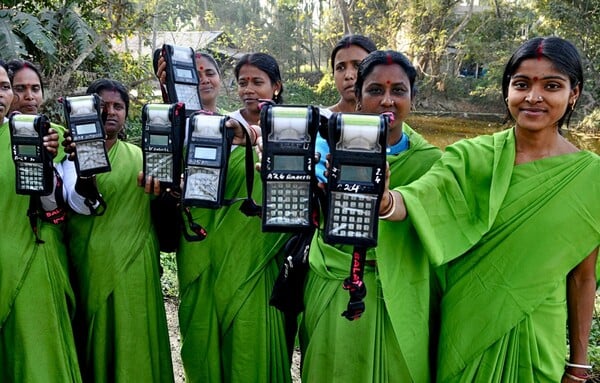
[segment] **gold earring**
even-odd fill
[[[505,101],[506,104],[508,104],[508,97],[506,97],[504,101]]]
[[[360,102],[357,102],[356,105],[356,111],[360,111],[362,107]]]
[[[274,92],[274,96],[277,97],[279,93],[276,89]]]

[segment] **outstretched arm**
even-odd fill
[[[398,191],[393,190],[389,190],[389,180],[391,173],[388,162],[386,167],[385,188],[380,205],[379,215],[380,219],[383,219],[391,221],[401,221],[407,218],[407,212],[403,197]]]
[[[567,281],[567,298],[570,357],[561,382],[568,382],[577,381],[575,378],[587,376],[590,370],[586,368],[577,366],[588,366],[587,351],[593,313],[596,290],[596,275],[595,271],[598,252],[598,248],[596,248],[578,265],[568,274]]]

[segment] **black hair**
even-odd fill
[[[208,61],[212,63],[216,70],[220,77],[221,75],[221,71],[219,66],[215,59],[211,54],[204,52],[195,52],[195,57],[198,58],[204,58],[208,60]]]
[[[502,79],[502,92],[508,114],[507,117],[513,119],[508,110],[507,100],[509,87],[512,76],[524,60],[544,57],[551,61],[555,69],[564,74],[569,78],[572,90],[579,87],[580,95],[582,93],[584,81],[581,57],[576,47],[570,42],[564,39],[557,37],[537,37],[527,41],[517,49],[509,60],[505,67]],[[564,122],[568,125],[575,105],[567,109],[564,114],[558,122],[558,128],[560,129]]]
[[[404,54],[391,50],[376,50],[364,58],[360,64],[358,69],[356,82],[355,83],[355,94],[358,100],[362,100],[362,87],[367,76],[373,71],[376,66],[383,65],[390,65],[395,64],[400,66],[406,74],[410,83],[411,99],[414,99],[416,90],[416,84],[415,86],[417,72],[415,68]]]
[[[7,64],[4,60],[0,59],[0,67],[4,68],[8,75],[8,68]]]
[[[334,70],[335,62],[335,58],[339,50],[355,45],[370,53],[377,49],[376,44],[369,38],[363,35],[355,34],[357,35],[345,35],[337,42],[332,51],[330,60],[331,64],[332,70]]]
[[[115,80],[109,79],[99,79],[90,84],[86,91],[87,95],[95,93],[98,94],[104,90],[115,91],[119,93],[125,104],[126,110],[126,118],[128,115],[130,100],[129,94],[127,88],[120,82]]]
[[[23,69],[28,68],[35,72],[39,80],[41,88],[42,94],[44,93],[44,86],[40,69],[35,65],[29,61],[20,59],[10,59],[6,64],[8,69],[7,70],[9,78],[12,85],[14,77],[17,73]]]
[[[234,71],[236,80],[238,80],[240,70],[243,65],[251,65],[266,73],[271,81],[272,84],[280,83],[280,89],[277,95],[273,95],[273,101],[277,104],[282,104],[283,102],[282,94],[284,89],[279,67],[277,61],[271,56],[265,53],[251,53],[243,55],[236,65]]]

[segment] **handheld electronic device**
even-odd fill
[[[378,215],[381,196],[384,189],[386,162],[386,140],[389,117],[385,115],[374,115],[343,113],[334,113],[329,120],[328,131],[328,139],[331,155],[328,182],[328,208],[324,236],[326,242],[332,244],[348,244],[365,247],[375,247],[377,242]]]
[[[144,176],[150,176],[159,180],[162,188],[179,188],[181,174],[183,139],[185,132],[185,107],[183,103],[174,104],[145,104],[142,110],[142,136],[143,166]]]
[[[77,174],[82,177],[87,177],[97,174],[110,171],[111,169],[105,144],[105,131],[101,116],[101,98],[96,94],[82,96],[66,97],[61,101],[63,102],[66,124],[69,130],[73,142],[76,143],[76,155],[75,162]]]
[[[198,88],[199,80],[196,67],[194,50],[191,48],[165,44],[163,46],[162,53],[167,64],[166,69],[167,78],[166,83],[168,96],[171,103],[183,102],[188,116],[194,112],[202,109],[202,104]]]
[[[261,125],[263,141],[263,153],[261,167],[261,175],[263,183],[262,220],[262,231],[293,231],[310,228],[312,224],[311,215],[313,211],[312,185],[314,184],[314,164],[315,142],[319,124],[319,113],[318,108],[311,106],[290,106],[267,104],[261,108]]]
[[[50,122],[46,116],[42,115],[28,115],[15,113],[11,115],[9,119],[9,127],[11,140],[13,159],[15,164],[16,178],[16,194],[43,195],[49,195],[53,189],[53,169],[52,158],[50,154],[43,145],[43,136],[47,135],[50,127]]]
[[[215,208],[222,206],[223,202],[229,156],[233,137],[233,130],[226,128],[225,124],[229,117],[220,115],[211,115],[201,111],[193,114],[189,119],[184,177],[184,184],[182,197],[184,206],[197,206]]]

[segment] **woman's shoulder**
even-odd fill
[[[238,121],[246,127],[250,126],[249,125],[249,124],[245,119],[241,113],[241,109],[228,113],[228,114],[229,117],[233,118]]]

